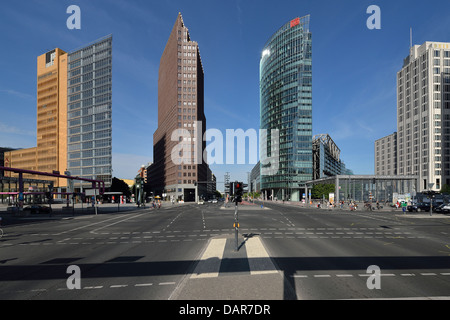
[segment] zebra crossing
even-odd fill
[[[238,274],[245,275],[250,275],[273,274],[278,272],[269,255],[263,245],[259,237],[252,237],[246,238],[241,246],[239,251],[235,252],[235,240],[230,237],[226,238],[219,238],[211,239],[208,245],[203,253],[190,278],[192,279],[213,278],[225,275],[234,275]]]

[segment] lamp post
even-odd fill
[[[144,185],[144,180],[145,182],[144,173],[145,165],[142,165],[138,175],[137,175],[135,179],[136,191],[136,202],[139,208],[142,203],[143,201],[144,189],[143,191]]]
[[[430,216],[432,216],[433,205],[433,201],[434,191],[432,191],[433,186],[434,188],[434,183],[429,183],[428,185],[429,189],[430,205]]]
[[[143,193],[143,178],[142,178],[139,176],[138,175],[135,179],[136,183],[136,202],[139,208],[142,203]]]

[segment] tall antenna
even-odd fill
[[[412,40],[412,28],[410,28],[410,47],[411,49],[413,45]]]

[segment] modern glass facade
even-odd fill
[[[68,69],[68,169],[72,175],[90,179],[99,179],[105,181],[106,186],[110,186],[112,179],[112,36],[107,36],[90,45],[69,54]]]
[[[260,95],[261,129],[267,129],[269,134],[272,129],[279,129],[279,171],[273,175],[263,175],[261,169],[261,188],[264,196],[268,199],[273,199],[299,201],[306,181],[312,180],[313,170],[312,135],[312,35],[309,29],[310,15],[301,18],[297,18],[283,25],[268,41],[264,47],[260,64]],[[265,157],[270,156],[272,141],[268,137],[267,142],[267,152],[261,152],[260,159],[263,164]]]
[[[343,164],[340,158],[340,150],[332,139],[328,134],[320,134],[313,137],[313,180],[342,174]]]
[[[351,201],[362,202],[370,201],[383,203],[396,203],[398,199],[403,199],[408,202],[413,198],[423,200],[423,195],[419,195],[416,191],[419,183],[418,176],[412,175],[402,176],[396,175],[390,176],[368,175],[337,175],[335,176],[323,178],[306,182],[307,190],[306,194],[308,198],[306,202],[309,203],[309,200],[322,200],[320,199],[309,199],[309,192],[315,185],[326,184],[332,184],[335,186],[334,197],[334,203],[338,203],[343,200],[345,202]]]

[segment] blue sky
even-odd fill
[[[86,1],[66,0],[0,1],[0,114],[0,146],[28,148],[36,146],[36,57],[56,47],[71,51],[106,35],[113,33],[113,175],[122,178],[133,178],[141,164],[153,161],[153,134],[157,126],[157,88],[159,61],[178,13],[181,12],[192,39],[198,42],[205,72],[205,111],[208,129],[215,128],[225,133],[226,129],[259,129],[259,62],[262,49],[269,37],[282,25],[298,16],[311,15],[310,28],[313,34],[313,134],[329,133],[341,150],[341,156],[349,168],[358,174],[372,174],[374,170],[374,141],[396,130],[396,74],[408,53],[411,27],[414,45],[428,41],[450,42],[450,4],[449,0],[424,2],[398,0],[394,1],[356,0],[339,1],[241,0],[127,0],[92,0]],[[230,172],[232,180],[245,180],[253,165],[212,165],[218,181],[223,181],[224,172]],[[69,5],[78,5],[81,9],[81,30],[69,30],[66,26],[67,15],[66,10]],[[372,3],[381,7],[381,30],[370,30],[365,26],[369,15],[365,11]]]

